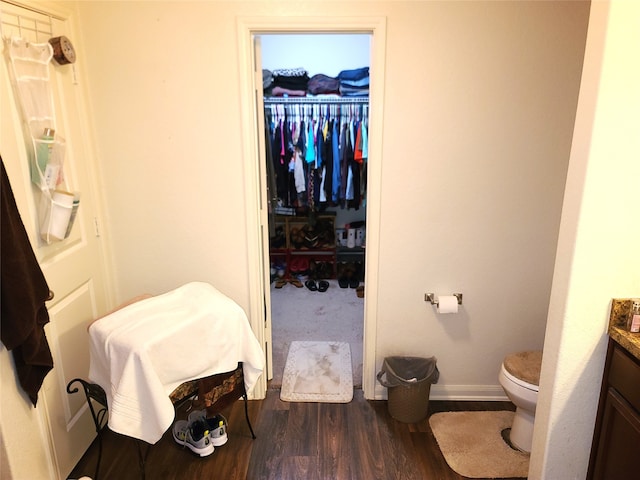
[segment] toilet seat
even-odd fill
[[[523,380],[516,377],[510,373],[508,371],[503,363],[502,368],[502,373],[506,379],[519,386],[536,393],[539,391],[539,386],[527,382]]]
[[[530,385],[528,388],[538,390],[542,358],[542,351],[525,351],[523,352],[513,353],[505,357],[503,363],[504,368],[513,378],[518,379],[517,383],[523,382],[523,386]]]

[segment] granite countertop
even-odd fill
[[[631,315],[633,301],[639,299],[613,299],[610,317],[608,332],[609,336],[637,359],[640,360],[640,333],[632,333],[628,331],[627,326],[630,313]]]

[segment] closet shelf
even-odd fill
[[[285,271],[284,278],[289,279],[293,275],[291,264],[293,259],[305,257],[310,261],[325,262],[331,266],[326,272],[329,278],[336,278],[336,248],[335,225],[335,215],[327,214],[318,214],[314,222],[310,222],[308,217],[275,216],[273,220],[277,231],[281,231],[280,237],[270,237],[270,254],[272,263],[276,263],[280,260],[285,262]],[[316,243],[309,245],[305,244],[307,235],[316,238]]]
[[[365,247],[352,247],[352,248],[340,246],[341,247],[337,247],[337,253],[338,255],[343,254],[358,254],[363,255],[365,251]]]
[[[369,97],[264,97],[264,105],[283,104],[369,104]]]

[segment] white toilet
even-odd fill
[[[542,355],[542,351],[527,351],[507,355],[503,362],[499,376],[499,380],[509,399],[517,406],[510,434],[510,440],[513,446],[525,452],[530,452],[531,450],[535,413],[538,395],[539,383]]]

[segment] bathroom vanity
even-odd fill
[[[614,300],[609,327],[609,342],[597,415],[587,480],[609,480],[638,478],[638,458],[640,458],[640,334],[627,331],[626,323],[631,306],[631,300]]]

